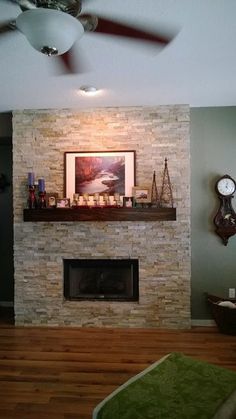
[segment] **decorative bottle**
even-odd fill
[[[45,182],[43,178],[38,180],[38,185],[39,193],[38,191],[39,196],[38,203],[38,208],[43,209],[41,208],[46,208],[46,197],[45,186]]]
[[[28,175],[28,198],[27,205],[29,209],[33,209],[37,208],[37,201],[35,193],[34,178],[34,174],[33,172],[29,172]]]

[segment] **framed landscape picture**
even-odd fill
[[[151,201],[151,192],[149,187],[143,186],[137,186],[132,188],[132,192],[134,199],[136,203],[150,203]]]
[[[65,152],[65,196],[72,199],[74,193],[93,195],[97,193],[101,194],[106,193],[112,196],[116,193],[120,195],[120,197],[132,195],[132,189],[135,184],[135,151],[108,151],[103,152]]]

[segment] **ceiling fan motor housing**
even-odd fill
[[[40,8],[44,8],[57,10],[62,11],[75,17],[77,17],[81,11],[82,6],[81,4],[81,0],[35,0],[36,6],[36,7]]]

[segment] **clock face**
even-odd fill
[[[221,179],[217,182],[217,189],[220,194],[224,196],[228,196],[233,194],[235,191],[236,186],[234,180],[228,177],[225,177]]]

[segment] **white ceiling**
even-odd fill
[[[33,49],[23,35],[18,32],[0,37],[0,112],[19,109],[64,108],[80,108],[118,106],[151,106],[171,104],[188,104],[192,107],[213,106],[236,106],[236,0],[88,0],[84,3],[83,12],[96,12],[112,18],[122,18],[158,29],[163,26],[179,30],[178,34],[169,46],[160,51],[144,47],[136,43],[95,34],[85,34],[75,46],[85,58],[90,71],[77,75],[58,75],[57,59],[47,57]],[[18,6],[5,0],[0,0],[0,22],[10,18],[15,18],[21,12]],[[86,97],[77,91],[81,85],[93,85],[101,89],[97,97]]]

